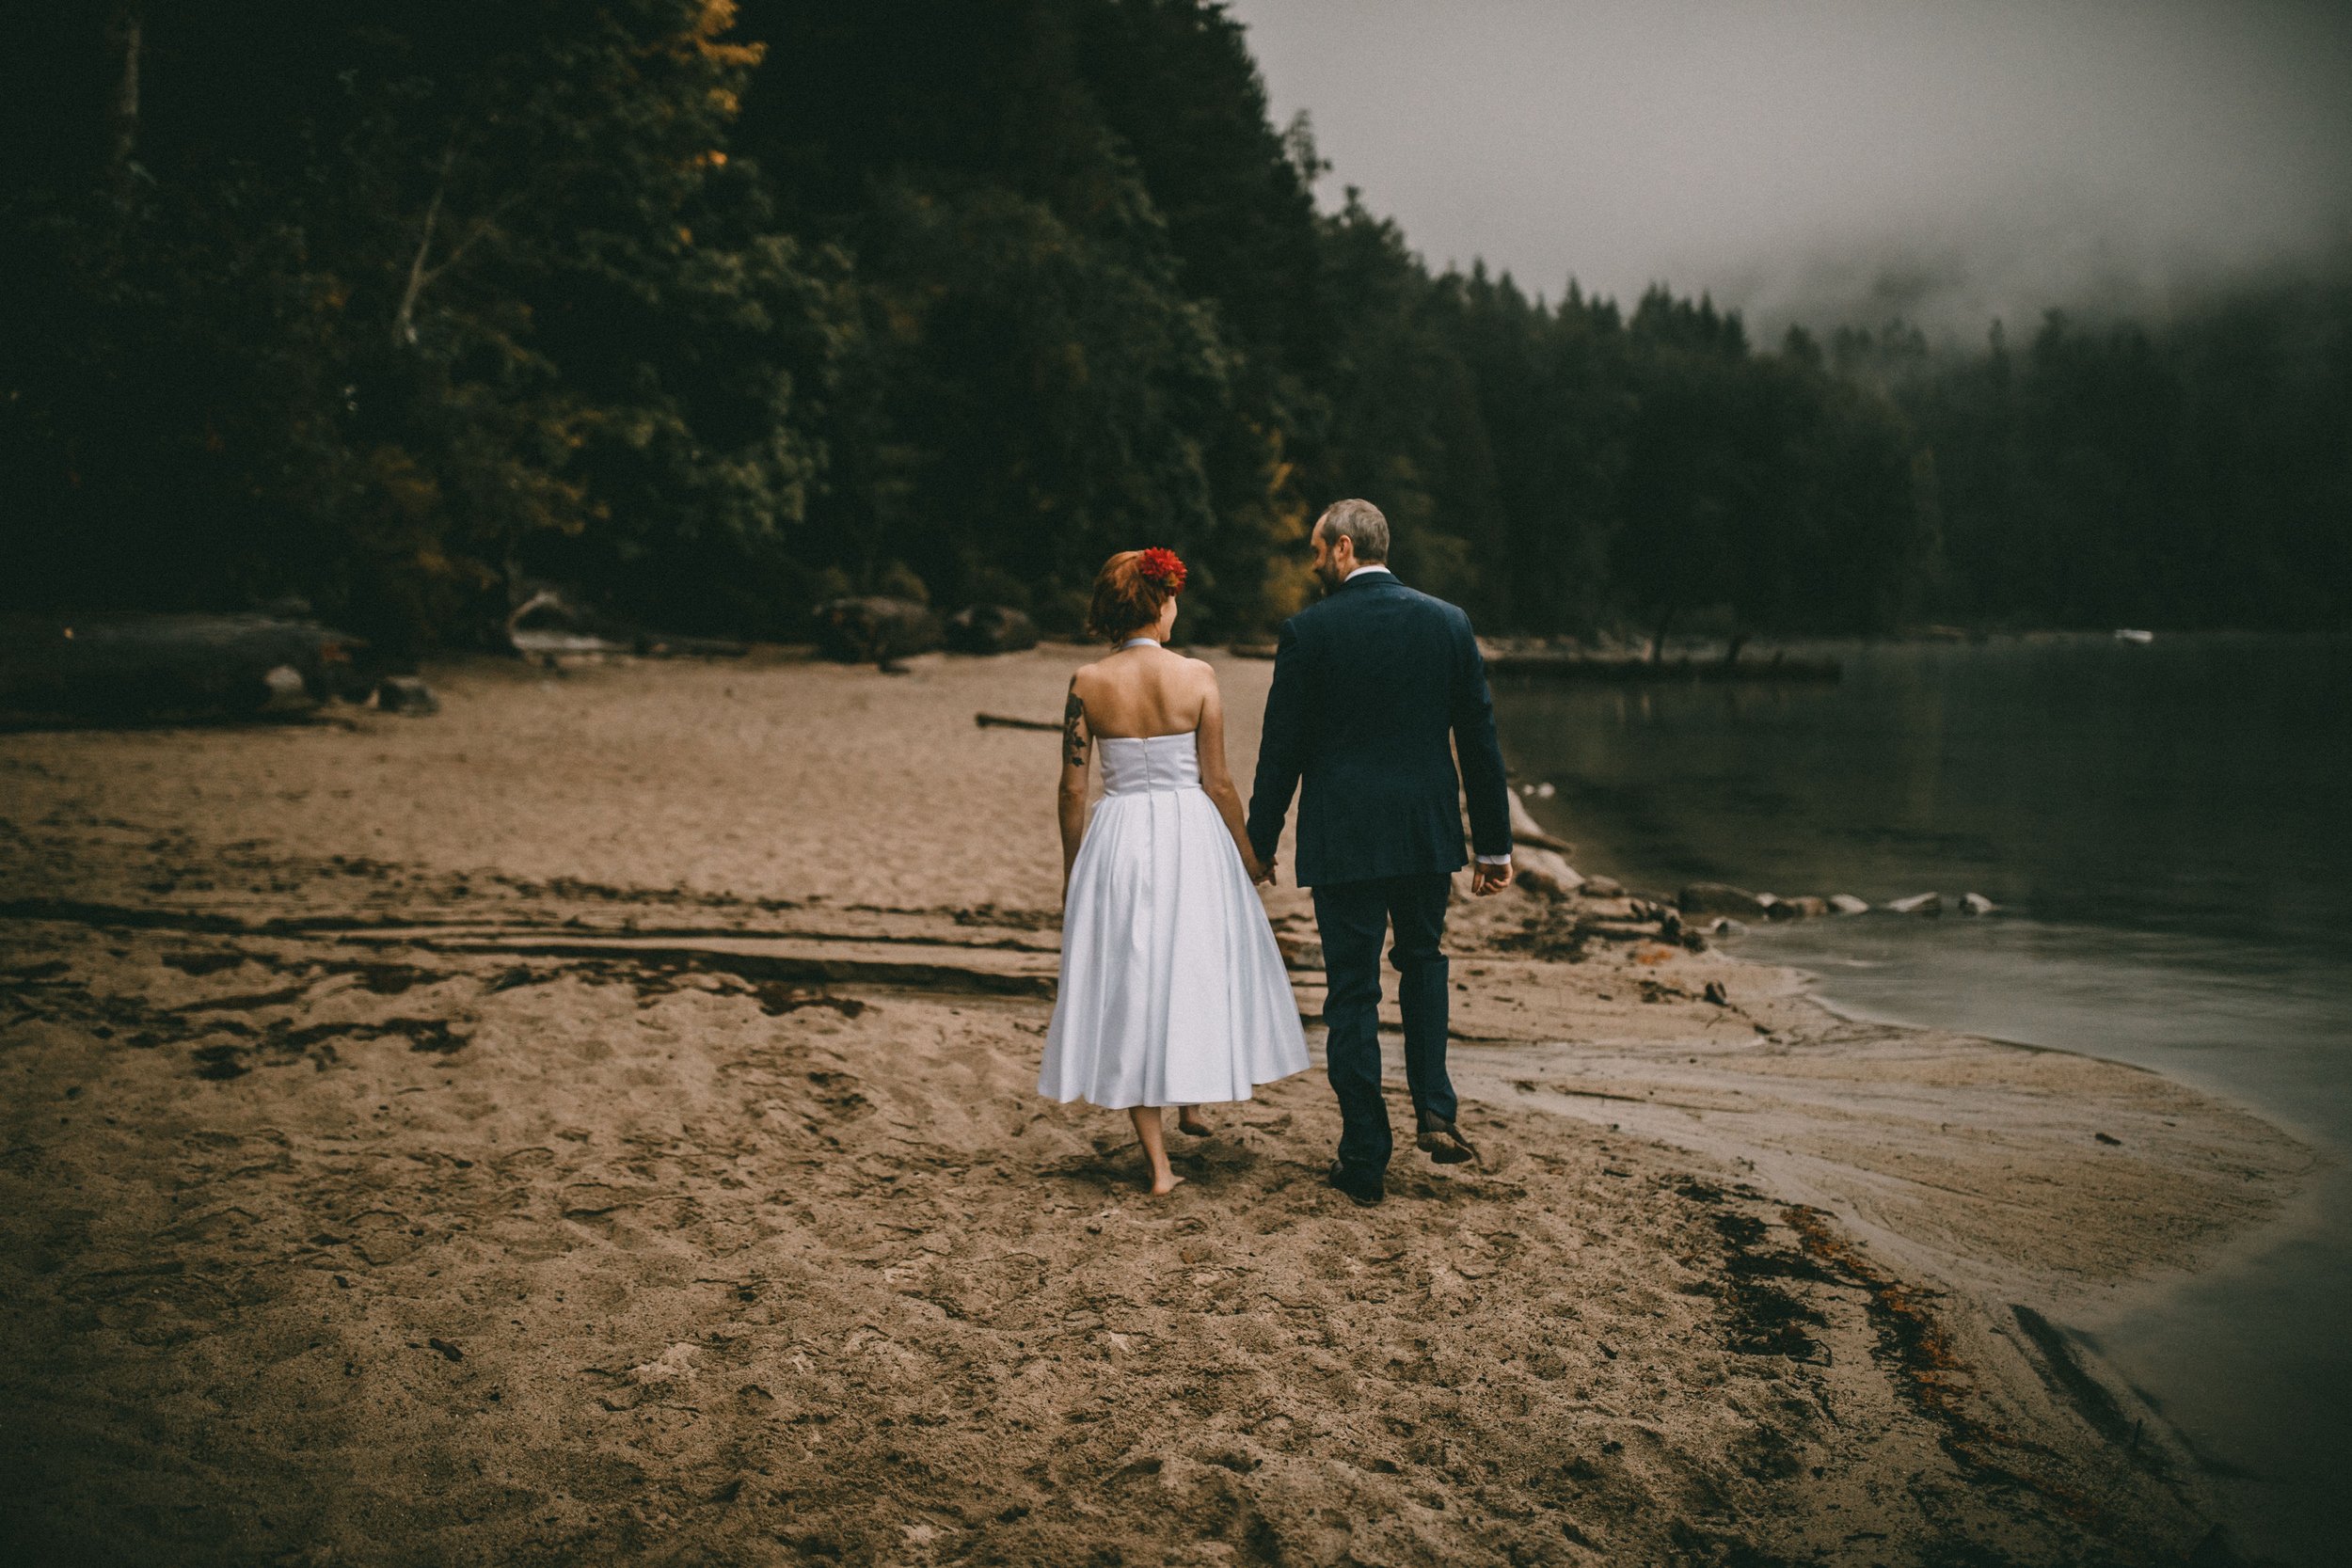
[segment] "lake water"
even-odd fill
[[[1846,673],[1836,686],[1501,687],[1497,712],[1521,783],[1551,782],[1558,795],[1530,801],[1539,818],[1580,845],[1578,867],[1661,892],[1702,878],[1784,895],[1852,893],[1875,904],[1915,892],[1981,892],[2002,907],[1987,918],[1869,915],[1767,927],[1737,941],[1735,952],[1815,972],[1822,998],[1843,1012],[2093,1053],[2156,1069],[2249,1105],[2318,1147],[2326,1162],[2308,1197],[2227,1265],[2078,1331],[2209,1459],[2233,1536],[2249,1554],[2311,1564],[2341,1562],[2352,1529],[2352,639],[2210,635],[2134,644],[2088,636],[1832,647]]]

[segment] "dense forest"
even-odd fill
[[[1937,354],[1903,325],[1754,345],[1740,316],[1659,289],[1630,305],[1424,266],[1397,228],[1355,198],[1319,210],[1320,162],[1307,126],[1275,127],[1241,27],[1208,0],[527,0],[494,7],[440,0],[119,0],[109,8],[19,7],[0,28],[0,607],[245,608],[296,594],[344,626],[407,650],[476,639],[527,577],[575,584],[623,614],[677,630],[793,636],[816,601],[852,591],[1014,604],[1071,629],[1094,567],[1114,548],[1168,544],[1193,562],[1192,635],[1246,636],[1303,599],[1306,524],[1329,499],[1370,496],[1396,524],[1398,569],[1502,632],[1877,631],[1923,623],[2339,626],[2352,610],[2352,286],[2309,282],[2249,288],[2153,326],[2051,317],[2017,342]]]

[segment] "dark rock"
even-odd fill
[[[1677,901],[1684,915],[1728,916],[1753,921],[1767,918],[1767,905],[1756,895],[1730,885],[1715,882],[1695,882],[1683,887]]]
[[[1725,989],[1720,981],[1709,981],[1704,986],[1703,1000],[1719,1006],[1730,1006],[1730,1002]]]
[[[946,632],[940,618],[927,607],[912,600],[875,596],[836,599],[818,607],[817,613],[819,644],[828,657],[843,662],[875,662],[879,664],[942,647]]]
[[[374,692],[377,707],[382,711],[406,714],[412,716],[425,716],[438,712],[437,700],[424,682],[416,676],[389,676],[378,683]]]
[[[1617,897],[1624,895],[1623,885],[1614,879],[1604,876],[1590,876],[1585,879],[1583,891],[1587,895],[1597,897]]]
[[[1020,610],[1000,605],[974,605],[958,611],[946,622],[946,636],[948,650],[961,653],[981,655],[1024,651],[1036,646],[1040,640],[1039,628],[1029,615]]]
[[[1825,900],[1814,895],[1802,895],[1794,898],[1777,899],[1768,908],[1768,917],[1775,921],[1820,917],[1829,912],[1830,907]]]

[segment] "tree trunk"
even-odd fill
[[[50,613],[0,616],[0,728],[56,721],[136,722],[166,717],[251,714],[289,699],[297,682],[312,699],[366,689],[354,661],[364,650],[359,641],[314,624],[257,616],[96,614]]]
[[[112,136],[108,165],[110,175],[119,195],[127,199],[134,184],[133,161],[136,148],[139,110],[139,72],[143,27],[141,8],[131,0],[119,0],[112,12],[108,26],[109,40],[119,54],[120,66],[111,104]]]

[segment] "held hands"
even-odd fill
[[[1513,878],[1513,866],[1509,862],[1498,863],[1475,863],[1473,870],[1472,894],[1477,896],[1487,896],[1500,892],[1511,884]]]

